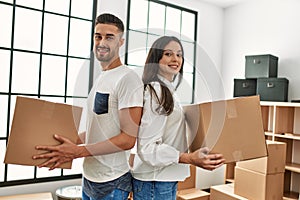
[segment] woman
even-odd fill
[[[209,170],[214,170],[225,162],[221,154],[207,154],[207,149],[201,149],[192,153],[187,153],[188,146],[186,137],[184,113],[175,94],[175,91],[181,82],[183,70],[184,56],[183,48],[181,43],[176,37],[164,36],[154,42],[149,52],[145,65],[142,79],[145,87],[144,96],[144,108],[137,143],[137,154],[134,161],[133,172],[133,196],[134,200],[160,199],[165,200],[176,200],[177,182],[182,181],[189,176],[189,163]],[[174,86],[174,82],[178,83]]]

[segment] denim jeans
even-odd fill
[[[132,176],[130,172],[128,172],[116,179],[110,181],[104,182],[99,182],[101,183],[91,181],[83,177],[82,189],[84,194],[83,196],[86,196],[88,200],[97,200],[108,199],[112,199],[116,200],[117,199],[127,199],[125,198],[120,198],[123,196],[122,195],[127,197],[130,191],[131,193],[132,189]]]
[[[171,182],[151,181],[142,181],[135,179],[133,179],[133,199],[136,200],[176,200],[177,185],[177,181],[175,182]]]
[[[111,193],[107,195],[100,199],[103,200],[127,200],[129,195],[129,192],[124,191],[119,189],[116,189],[111,192]],[[90,197],[82,191],[82,200],[101,200],[99,199],[95,199]]]

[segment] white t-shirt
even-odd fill
[[[135,107],[143,107],[143,83],[136,73],[132,70],[125,66],[121,66],[116,68],[102,72],[97,79],[89,95],[87,102],[87,121],[86,144],[91,144],[107,140],[112,137],[120,134],[120,124],[118,115],[118,111],[124,108]],[[84,177],[93,182],[104,182],[116,179],[129,171],[128,159],[130,150],[104,155],[96,156],[92,156],[84,158],[83,169],[83,173]]]
[[[168,116],[164,115],[160,115],[154,110],[159,106],[154,96],[151,100],[149,88],[147,86],[144,96],[144,105],[142,118],[136,146],[137,153],[135,156],[134,163],[132,171],[134,178],[145,181],[182,181],[190,175],[188,164],[179,164],[179,156],[181,152],[187,152],[188,147],[187,140],[184,114],[182,108],[179,104],[175,95],[173,94],[174,104],[173,112]],[[161,88],[158,82],[151,83],[160,99],[161,94]],[[171,83],[165,79],[161,78],[168,87],[172,93],[174,93],[174,88]]]

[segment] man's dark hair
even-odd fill
[[[96,19],[95,25],[100,24],[111,24],[116,26],[117,27],[119,31],[123,33],[124,31],[124,25],[122,21],[123,20],[121,20],[117,17],[113,15],[108,13],[104,13],[104,14],[99,15]]]

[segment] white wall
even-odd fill
[[[227,99],[233,96],[233,78],[244,78],[245,70],[245,55],[272,54],[279,57],[278,70],[278,76],[289,78],[289,100],[294,99],[300,99],[300,91],[298,87],[300,84],[300,58],[299,54],[300,50],[300,26],[299,22],[300,16],[300,0],[250,0],[239,5],[226,9],[224,15],[223,59],[222,70],[222,75]]]

